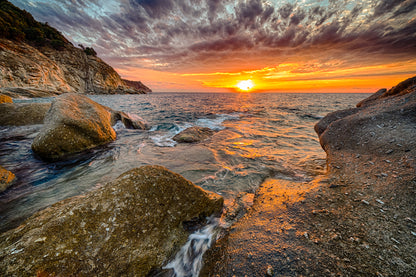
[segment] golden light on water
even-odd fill
[[[253,81],[249,79],[250,80],[245,80],[238,82],[236,86],[239,90],[247,92],[253,89],[254,85]]]

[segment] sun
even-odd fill
[[[245,80],[238,82],[236,86],[239,90],[244,91],[250,91],[254,86],[254,85],[253,81],[249,79],[250,80]]]

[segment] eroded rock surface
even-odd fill
[[[203,218],[222,211],[223,200],[220,196],[203,190],[180,176],[160,166],[147,166],[130,170],[102,188],[84,195],[60,202],[34,215],[18,228],[2,234],[0,238],[0,276],[66,276],[146,276],[150,271],[162,267],[186,241],[189,234],[184,228],[183,224],[196,218]]]

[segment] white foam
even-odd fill
[[[211,245],[214,240],[215,229],[218,225],[219,219],[218,218],[210,219],[210,224],[190,235],[187,242],[176,255],[174,259],[166,265],[163,269],[173,269],[175,277],[198,277],[200,271],[202,267],[202,259],[205,252],[209,249]]]
[[[170,135],[172,134],[166,134],[162,135],[155,135],[150,137],[155,144],[156,145],[162,147],[172,147],[176,145],[177,144],[172,138],[174,137]]]
[[[151,136],[150,137],[155,144],[156,145],[162,147],[172,147],[176,145],[177,143],[173,139],[174,136],[187,128],[191,127],[193,126],[189,123],[184,123],[179,125],[177,124],[174,125],[174,128],[172,128],[164,132],[162,132],[158,131],[158,126],[153,126],[150,130],[150,132],[158,132],[158,133]]]
[[[115,125],[113,126],[112,126],[115,131],[118,132],[124,129],[126,129],[125,125],[121,122],[123,121],[117,121]]]
[[[237,119],[241,116],[238,114],[220,114],[215,118],[203,118],[199,119],[194,123],[198,126],[203,127],[207,127],[213,130],[222,130],[226,128],[223,126],[223,122],[227,120],[232,120]]]

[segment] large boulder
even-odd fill
[[[15,175],[11,172],[0,166],[0,192],[2,192],[6,190],[12,183],[15,178]]]
[[[42,124],[45,116],[51,106],[50,103],[5,103],[0,105],[0,126],[20,126],[38,124]]]
[[[46,116],[44,122],[44,127],[36,137],[32,145],[32,150],[41,157],[47,159],[57,159],[88,149],[114,141],[116,138],[116,134],[111,124],[111,113],[108,108],[97,103],[85,96],[77,94],[63,94],[55,99],[52,103],[51,107]]]
[[[220,196],[203,190],[180,176],[160,166],[147,166],[130,170],[123,174],[114,181],[95,191],[60,202],[32,216],[23,225],[0,236],[0,276],[66,276],[148,276],[149,271],[156,270],[165,264],[186,241],[190,233],[183,227],[197,218],[201,219],[222,211],[223,200]]]
[[[190,143],[199,142],[204,140],[208,138],[214,134],[214,131],[209,128],[205,127],[201,127],[195,126],[186,129],[173,137],[173,140],[180,143]]]
[[[331,169],[331,161],[339,160],[341,156],[351,153],[355,155],[369,155],[373,156],[384,157],[389,160],[393,160],[392,156],[402,157],[413,152],[416,147],[416,143],[414,139],[416,136],[416,87],[414,84],[416,77],[407,80],[389,90],[381,90],[360,103],[358,108],[350,109],[336,112],[329,114],[316,124],[315,129],[319,136],[320,142],[327,154],[327,158]],[[397,91],[397,87],[401,88],[401,91]]]

